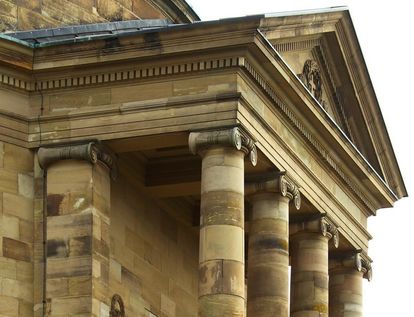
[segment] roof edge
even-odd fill
[[[322,8],[314,9],[298,10],[288,11],[276,12],[272,13],[268,13],[264,14],[264,18],[283,17],[293,16],[306,15],[318,14],[329,13],[345,11],[349,11],[349,10],[348,6],[335,6],[331,7]]]
[[[151,3],[162,11],[174,21],[177,23],[192,23],[200,20],[200,18],[190,5],[184,0],[149,0]]]
[[[393,190],[398,198],[408,197],[407,191],[393,146],[390,138],[384,118],[382,114],[381,109],[369,72],[353,22],[350,11],[348,9],[345,13],[347,18],[345,21],[351,36],[355,39],[356,50],[353,50],[352,58],[356,58],[360,60],[359,64],[363,67],[357,69],[360,76],[363,76],[363,81],[365,84],[364,89],[357,91],[357,94],[364,94],[369,101],[367,102],[370,108],[367,114],[372,115],[375,119],[372,120],[381,123],[381,129],[378,128],[378,125],[375,125],[375,132],[381,134],[374,142],[379,142],[380,148],[385,149],[387,165],[392,169],[392,173],[383,176],[388,177],[392,176],[392,182],[396,182]],[[381,165],[384,164],[384,159],[378,156]]]

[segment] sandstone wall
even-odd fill
[[[166,18],[163,14],[151,4],[144,0],[0,0],[0,32],[8,31],[55,27],[63,25],[71,25],[137,19],[151,19]]]
[[[26,317],[33,316],[33,223],[34,219],[33,210],[33,153],[29,150],[8,143],[0,142],[0,316],[22,316]]]
[[[194,229],[179,222],[175,217],[159,207],[156,201],[145,196],[140,189],[128,182],[125,175],[120,175],[116,181],[111,184],[110,261],[109,286],[110,292],[120,294],[126,304],[126,316],[146,317],[150,316],[167,317],[182,317],[197,316],[198,274],[198,239]]]
[[[46,316],[109,316],[110,298],[108,294],[109,248],[109,222],[110,194],[108,169],[101,163],[93,164],[80,160],[61,160],[51,165],[47,170],[47,255],[46,278]]]

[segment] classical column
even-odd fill
[[[288,302],[289,296],[289,201],[293,198],[296,208],[300,209],[300,194],[298,189],[284,174],[262,176],[262,180],[246,183],[246,192],[252,204],[252,211],[249,229],[247,289],[247,316],[252,317],[289,317],[289,312]]]
[[[339,238],[337,229],[334,224],[325,217],[318,217],[318,219],[311,220],[291,225],[291,291],[291,317],[328,317],[328,282],[329,278],[328,273],[328,242],[333,237],[334,243],[337,248]]]
[[[371,279],[372,271],[370,261],[369,259],[362,257],[360,253],[357,253],[351,256],[339,257],[330,260],[329,281],[329,312],[331,317],[362,317],[363,315],[362,307],[363,301],[362,287],[363,283],[363,278]]]
[[[47,202],[46,219],[46,248],[47,252],[46,265],[46,315],[55,316],[66,315],[99,316],[101,311],[109,311],[110,297],[108,290],[109,248],[110,173],[114,164],[111,156],[95,143],[81,144],[39,148],[38,157],[40,165],[45,171],[46,177],[46,198]]]
[[[202,156],[201,201],[199,263],[199,317],[245,317],[245,278],[244,255],[244,156],[248,153],[254,166],[256,162],[256,150],[253,142],[238,128],[225,130],[190,133],[189,146],[192,153],[197,153]]]

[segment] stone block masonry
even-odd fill
[[[33,151],[0,141],[0,316],[33,316],[33,222],[34,218],[33,211]]]

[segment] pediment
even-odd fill
[[[283,50],[287,45],[274,45],[282,55],[285,60],[305,86],[322,107],[350,138],[351,135],[347,119],[344,115],[343,106],[339,100],[338,83],[335,81],[330,67],[331,61],[327,59],[328,50],[323,48],[322,43],[323,39],[314,39],[302,44],[310,46],[306,49],[296,50]]]
[[[359,103],[352,90],[352,77],[348,74],[344,73],[344,60],[337,55],[333,55],[332,50],[334,50],[328,41],[327,36],[322,35],[308,37],[287,39],[283,39],[283,41],[273,43],[275,48],[281,55],[285,61],[323,108],[347,136],[357,147],[364,155],[377,172],[382,173],[378,160],[374,154],[372,141],[363,137],[367,134],[367,128],[364,124],[362,114],[359,110]]]
[[[378,174],[399,197],[406,196],[406,192],[395,156],[359,45],[348,10],[342,7],[329,10],[291,13],[291,15],[279,14],[266,16],[262,25],[261,31],[299,79],[330,117],[326,120],[333,120],[336,124],[359,151]]]
[[[343,71],[341,77],[338,76],[339,72],[338,61],[333,58],[326,39],[322,36],[301,39],[300,41],[296,38],[294,42],[286,41],[274,44],[275,49],[280,53],[286,62],[321,106],[354,144],[359,144],[358,136],[359,132],[357,126],[352,125],[356,116],[346,115],[346,106],[344,105],[345,95],[345,89]],[[361,145],[367,146],[361,141]]]

